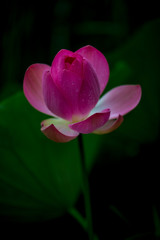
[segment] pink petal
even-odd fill
[[[107,93],[101,98],[96,106],[93,110],[92,112],[102,111],[103,109],[110,108],[111,112],[110,119],[113,119],[118,118],[119,115],[125,115],[137,106],[141,98],[141,89],[140,85],[125,85],[114,88]]]
[[[51,76],[50,72],[46,72],[44,75],[43,80],[43,93],[45,102],[49,110],[54,114],[58,116],[67,120],[72,120],[72,113],[71,108],[66,98],[64,97],[55,84]]]
[[[100,113],[96,113],[92,115],[86,119],[80,122],[75,123],[71,124],[69,124],[69,127],[73,130],[78,131],[76,132],[87,134],[92,132],[98,128],[99,128],[105,124],[108,120],[110,115],[110,111],[111,110],[108,109],[104,110],[104,111]]]
[[[109,78],[109,66],[107,61],[104,55],[99,51],[95,48],[91,46],[88,45],[88,46],[83,47],[76,51],[76,53],[77,53],[84,57],[91,65],[95,71],[97,75],[100,87],[100,93],[102,93],[104,89],[105,88]]]
[[[72,110],[73,115],[81,115],[79,111],[78,102],[78,98],[81,87],[82,81],[82,77],[79,75],[74,73],[74,72],[67,70],[63,70],[60,76],[61,86],[59,86],[59,88],[63,94],[63,96],[67,99],[69,104],[70,104],[71,112]]]
[[[96,74],[89,62],[80,55],[67,50],[61,50],[56,56],[53,61],[51,69],[51,75],[54,82],[57,87],[61,92],[68,102],[72,111],[73,119],[77,119],[77,118],[81,119],[88,114],[91,110],[96,104],[98,100],[100,95],[100,91],[99,84]]]
[[[64,120],[60,119],[55,119],[51,118],[53,119],[48,119],[43,121],[41,124],[42,127],[41,130],[47,138],[56,142],[68,142],[72,140],[78,136],[79,134],[79,133],[73,130],[68,127],[68,122]]]
[[[103,126],[95,130],[93,133],[98,134],[104,134],[109,133],[115,130],[121,125],[123,121],[123,118],[120,114],[118,118],[119,119],[112,119],[108,121],[107,122],[107,123],[103,125]]]
[[[84,59],[83,62],[83,80],[80,92],[79,93],[79,97],[78,101],[79,109],[80,113],[84,115],[84,116],[88,114],[96,104],[99,98],[100,94],[100,90],[98,80],[96,75],[93,69],[89,63]]]
[[[43,64],[33,64],[27,69],[24,77],[23,88],[25,96],[31,105],[39,111],[49,115],[53,115],[49,110],[46,105],[44,101],[42,90],[42,80],[44,72],[50,70],[50,66]]]
[[[65,50],[58,52],[58,57],[57,54],[52,64],[51,72],[52,72],[51,76],[52,76],[54,82],[57,87],[61,92],[66,99],[67,99],[73,114],[76,115],[80,115],[80,113],[78,105],[78,98],[82,83],[83,79],[83,58],[79,55],[66,50]],[[69,54],[69,56],[66,55]],[[57,68],[54,67],[57,66]]]

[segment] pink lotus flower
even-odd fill
[[[25,74],[23,87],[25,96],[32,106],[41,112],[51,116],[51,118],[44,120],[41,124],[41,131],[50,139],[57,142],[67,142],[77,137],[80,133],[89,134],[87,133],[103,134],[111,132],[120,126],[123,120],[123,116],[137,106],[141,97],[141,87],[138,85],[125,85],[114,88],[107,93],[99,100],[100,96],[107,84],[109,77],[109,68],[107,60],[102,53],[92,46],[85,46],[74,52],[66,50],[62,50],[58,52],[53,61],[51,66],[43,64],[32,64],[27,70]]]

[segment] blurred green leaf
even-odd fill
[[[10,216],[13,219],[18,218],[26,220],[30,220],[43,219],[52,217],[56,217],[62,214],[69,208],[73,206],[78,197],[81,186],[81,171],[77,139],[65,144],[52,142],[43,135],[40,130],[40,122],[48,117],[33,109],[26,100],[23,93],[19,93],[14,96],[6,100],[0,104],[0,173],[0,215]],[[87,149],[91,148],[93,153],[87,157],[87,163],[89,168],[93,163],[93,158],[98,148],[98,144],[95,140],[96,148],[92,148],[89,140]]]
[[[136,109],[124,117],[124,121],[121,127],[116,132],[103,136],[103,143],[108,146],[108,150],[119,155],[120,153],[128,155],[137,154],[139,144],[156,140],[159,134],[160,103],[160,96],[159,94],[160,90],[159,71],[160,61],[159,57],[160,47],[159,43],[160,41],[160,20],[156,20],[146,24],[133,36],[125,42],[123,46],[109,54],[105,54],[109,63],[111,73],[108,85],[105,91],[106,91],[120,85],[127,84],[140,84],[142,88],[142,98]]]

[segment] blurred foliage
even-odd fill
[[[121,127],[113,134],[104,136],[104,142],[111,142],[111,141],[115,142],[114,149],[118,147],[117,151],[118,155],[122,152],[122,155],[127,154],[137,154],[138,146],[143,143],[151,142],[155,140],[159,137],[159,128],[160,106],[160,102],[159,93],[160,89],[159,76],[159,63],[160,65],[159,56],[160,48],[159,44],[160,38],[160,19],[149,23],[145,25],[131,38],[121,47],[117,49],[110,54],[106,54],[108,60],[110,65],[110,69],[111,73],[109,82],[106,88],[105,92],[114,87],[124,84],[140,84],[142,88],[142,98],[140,103],[135,110],[124,117],[124,121]],[[113,153],[113,148],[111,150]]]
[[[49,141],[43,136],[39,130],[39,125],[41,120],[39,112],[35,111],[30,107],[22,94],[17,94],[3,103],[2,103],[0,108],[1,116],[0,124],[1,128],[1,132],[0,151],[1,155],[0,168],[0,193],[1,191],[0,200],[1,206],[0,211],[3,216],[11,215],[11,219],[19,217],[26,219],[44,219],[50,217],[56,217],[73,205],[77,197],[80,186],[81,178],[79,166],[79,159],[76,146],[74,146],[75,151],[72,151],[72,147],[76,144],[75,142],[63,145],[63,152],[60,145],[55,146],[55,143]],[[37,126],[34,125],[37,121]]]
[[[44,115],[38,112],[29,105],[22,93],[19,93],[14,96],[1,103],[0,108],[0,132],[1,136],[0,141],[0,154],[1,158],[0,165],[0,214],[6,216],[11,217],[11,219],[37,220],[44,220],[45,218],[56,217],[67,211],[67,209],[73,206],[78,198],[81,187],[81,170],[78,145],[77,140],[63,144],[58,144],[47,139],[40,131],[40,122],[44,119]],[[88,168],[90,168],[93,163],[94,157],[98,149],[98,145],[97,140],[90,137],[88,140],[93,145],[87,144],[87,148],[89,155],[87,154],[87,160]]]

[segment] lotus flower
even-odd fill
[[[107,60],[102,53],[92,46],[85,46],[74,52],[62,49],[54,58],[51,66],[44,64],[34,64],[29,67],[25,73],[23,87],[25,96],[31,105],[39,111],[50,116],[50,118],[41,122],[41,131],[50,139],[57,142],[67,142],[77,137],[80,133],[87,134],[89,133],[102,134],[108,133],[114,130],[120,126],[123,120],[123,116],[136,107],[140,100],[141,96],[141,89],[140,85],[125,85],[114,88],[100,98],[100,96],[107,84],[109,77],[109,68]]]

